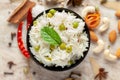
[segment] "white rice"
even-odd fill
[[[88,47],[88,38],[86,33],[85,32],[83,33],[84,28],[85,24],[83,20],[78,18],[76,18],[73,14],[69,13],[64,12],[66,11],[60,12],[57,11],[52,18],[50,18],[46,17],[46,13],[44,13],[44,15],[39,17],[36,21],[37,21],[37,26],[32,26],[31,30],[29,34],[30,38],[30,42],[32,46],[31,48],[30,46],[30,48],[32,52],[35,56],[37,60],[38,60],[46,66],[52,66],[52,65],[64,67],[66,66],[70,66],[69,62],[71,59],[74,63],[75,61],[75,60],[79,59],[84,56],[83,52],[87,50],[86,48]],[[72,45],[72,52],[68,53],[64,50],[62,50],[58,47],[57,47],[51,52],[50,48],[50,44],[46,43],[41,37],[40,33],[40,29],[44,27],[44,26],[48,24],[49,23],[54,25],[54,30],[58,33],[62,40],[62,42],[66,43],[68,45],[66,46]],[[65,23],[64,24],[67,28],[68,29],[64,31],[60,31],[59,29],[59,26],[61,23]],[[75,21],[79,22],[79,25],[77,29],[74,29],[72,24]],[[37,53],[34,49],[34,46],[37,46],[40,45],[40,49]],[[52,59],[50,60],[46,59],[45,55],[46,56],[47,56]],[[76,35],[80,34],[80,36],[79,37]],[[78,41],[79,38],[79,43]]]

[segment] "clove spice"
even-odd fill
[[[12,43],[10,42],[9,41],[8,46],[11,47]]]
[[[13,65],[16,65],[14,62],[10,61],[9,60],[8,65],[9,69],[11,69]]]
[[[36,75],[36,74],[35,70],[32,74],[35,75]]]
[[[4,75],[13,75],[15,73],[11,72],[4,72]]]
[[[16,37],[16,33],[15,32],[11,32],[11,40],[12,40]]]

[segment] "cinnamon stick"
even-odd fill
[[[24,0],[13,12],[11,16],[9,17],[8,22],[13,23],[15,24],[20,22],[25,16],[27,14],[28,10],[34,6],[35,6],[35,2],[32,2],[28,0]]]

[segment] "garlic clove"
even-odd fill
[[[109,28],[110,24],[110,22],[109,18],[105,17],[102,19],[102,23],[103,23],[99,29],[100,32],[104,32],[105,31]]]
[[[102,50],[103,52],[104,46],[105,44],[103,40],[98,40],[97,42],[98,46],[97,47],[93,49],[93,53],[97,54],[101,52]]]

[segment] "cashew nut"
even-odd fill
[[[86,7],[85,7],[81,13],[81,15],[83,18],[89,13],[94,13],[96,11],[94,6],[88,6]]]
[[[102,23],[103,23],[99,29],[100,32],[104,32],[105,31],[109,28],[110,24],[110,22],[109,18],[105,17],[102,19]]]
[[[105,43],[104,42],[103,40],[98,40],[97,42],[98,46],[97,47],[93,49],[93,52],[96,54],[100,53],[104,48]]]
[[[104,58],[109,61],[113,61],[117,60],[117,57],[109,52],[111,51],[107,49],[104,51]]]

